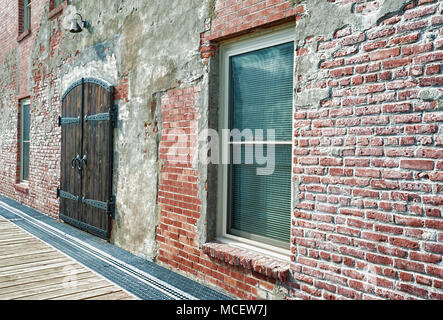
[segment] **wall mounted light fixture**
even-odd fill
[[[71,26],[69,31],[72,33],[78,33],[82,31],[82,26],[83,28],[87,27],[87,22],[83,20],[82,16],[78,13],[76,13],[71,21]],[[80,24],[78,23],[77,18],[75,18],[76,15],[80,16]]]

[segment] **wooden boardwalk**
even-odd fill
[[[135,300],[136,298],[114,284],[57,250],[3,218],[0,216],[0,300],[22,299],[27,300],[55,300],[59,299],[68,300],[88,300],[92,299],[109,300]]]

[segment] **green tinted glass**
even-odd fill
[[[230,77],[231,81],[231,128],[243,129],[275,129],[275,140],[282,140],[291,141],[292,133],[292,116],[294,64],[294,42],[288,43],[231,57]]]
[[[257,175],[257,169],[267,165],[258,165],[256,161],[251,164],[245,164],[244,155],[242,164],[232,164],[231,169],[231,233],[242,235],[241,232],[245,232],[269,238],[287,243],[289,245],[290,232],[291,182],[291,145],[275,145],[275,150],[274,169],[272,174],[268,175]],[[247,154],[247,148],[243,147],[242,153]]]
[[[266,157],[268,145],[255,144],[247,146],[243,145],[231,145],[231,163],[229,174],[230,183],[229,196],[230,205],[228,231],[229,233],[289,248],[291,215],[291,176],[292,126],[293,120],[292,109],[293,99],[294,57],[294,41],[279,45],[234,56],[230,58],[230,113],[229,123],[230,129],[250,130],[262,129],[264,138],[269,137],[267,129],[273,129],[275,133],[275,140],[289,143],[273,145],[275,153],[271,160],[268,156],[267,161],[273,161],[273,174],[258,175],[256,170],[270,165],[257,163],[257,148],[263,148]],[[241,150],[241,163],[232,161],[234,158],[238,160],[233,154],[235,150]],[[253,159],[252,163],[248,160]]]

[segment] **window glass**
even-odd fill
[[[23,27],[24,31],[25,31],[30,29],[31,15],[31,0],[23,0],[24,6],[24,22]]]
[[[257,175],[257,168],[261,166],[256,163],[250,164],[233,164],[231,170],[231,233],[249,238],[254,238],[246,234],[247,233],[262,236],[286,243],[289,247],[290,234],[291,180],[291,145],[275,145],[275,159],[274,172],[269,175]],[[248,152],[243,149],[243,153]]]
[[[247,129],[275,129],[275,140],[282,140],[291,141],[292,131],[292,118],[293,62],[294,42],[288,43],[231,57],[231,105],[233,109],[231,126],[240,130]]]
[[[22,103],[21,114],[21,155],[21,180],[26,182],[29,178],[29,165],[30,143],[30,107],[29,100]]]
[[[245,143],[246,139],[229,141],[231,160],[228,173],[228,203],[229,217],[227,223],[228,233],[282,247],[289,248],[291,215],[291,174],[293,81],[294,73],[294,41],[232,56],[229,61],[229,128],[241,131],[251,129],[253,134],[253,139]],[[273,162],[270,174],[258,174],[258,169],[269,165],[269,161]],[[266,165],[258,161],[258,154],[268,158]],[[255,134],[257,129],[264,130],[260,137]],[[270,139],[270,130],[274,135]]]

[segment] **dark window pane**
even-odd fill
[[[231,119],[231,129],[235,128],[240,130],[247,129],[275,129],[275,140],[282,140],[291,141],[292,133],[292,118],[294,63],[294,42],[288,43],[231,57]]]
[[[230,209],[228,229],[229,233],[289,248],[290,238],[291,208],[291,155],[292,147],[290,143],[274,145],[274,156],[269,158],[267,154],[268,145],[231,145],[230,187],[229,191]],[[294,57],[294,42],[287,43],[234,56],[230,58],[230,113],[229,128],[242,131],[249,128],[253,132],[258,129],[263,130],[263,138],[269,141],[269,134],[268,129],[273,129],[276,141],[292,141],[292,129],[293,117],[292,113],[293,97]],[[268,157],[267,161],[273,161],[272,174],[258,174],[257,169],[269,168],[270,163],[257,162],[257,148],[262,148],[263,152],[259,152],[264,158]],[[241,150],[241,157],[237,154]]]
[[[28,103],[27,105],[23,105],[23,110],[22,108],[23,116],[23,141],[29,141],[30,139],[30,107]]]
[[[23,142],[22,164],[22,180],[28,180],[29,178],[29,149],[30,145],[29,142]]]
[[[260,165],[255,161],[251,164],[245,164],[245,146],[242,146],[243,152],[241,164],[235,164],[231,166],[231,229],[234,229],[284,242],[288,244],[290,239],[291,185],[291,145],[275,145],[275,159],[267,159],[274,161],[274,172],[269,175],[257,175],[257,168],[264,167],[267,165]]]
[[[21,123],[22,127],[21,136],[22,149],[21,160],[21,180],[29,180],[29,167],[30,137],[30,107],[29,103],[27,104],[22,104],[21,117]]]
[[[25,15],[24,16],[24,29],[25,31],[29,29],[30,29],[31,15],[31,0],[25,0],[23,1],[24,5],[24,11]]]

